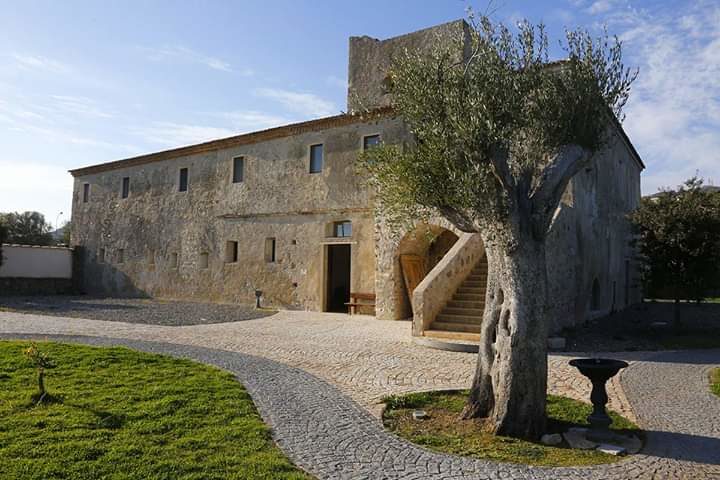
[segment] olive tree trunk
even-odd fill
[[[539,438],[544,432],[547,378],[547,324],[546,320],[547,292],[546,258],[544,240],[537,240],[528,231],[513,241],[496,242],[491,238],[484,238],[488,265],[488,280],[477,367],[469,399],[462,418],[487,418],[491,430],[500,435],[531,439]]]

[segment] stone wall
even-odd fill
[[[406,50],[412,52],[427,52],[440,48],[457,48],[458,56],[470,56],[469,25],[462,19],[384,40],[380,40],[366,36],[349,38],[348,87],[347,105],[350,112],[370,108],[391,105],[391,99],[387,92],[387,74],[395,57],[404,54]]]
[[[548,241],[548,275],[552,314],[554,321],[553,330],[575,325],[586,320],[604,315],[641,301],[641,293],[635,252],[630,243],[632,232],[627,215],[640,204],[640,166],[620,133],[616,131],[606,151],[597,155],[590,167],[578,173],[567,188],[555,217]],[[592,291],[597,278],[597,304],[593,306]]]
[[[88,292],[117,295],[142,295],[215,301],[253,303],[255,289],[263,290],[265,304],[289,308],[324,310],[325,245],[334,242],[351,243],[351,291],[373,292],[375,279],[374,219],[371,207],[371,194],[356,170],[355,160],[362,146],[362,136],[380,133],[385,141],[401,141],[405,129],[398,120],[386,117],[368,121],[360,121],[329,128],[293,130],[283,137],[132,166],[79,175],[75,180],[73,204],[73,244],[86,247],[85,288]],[[318,143],[324,144],[324,167],[321,173],[309,174],[309,146]],[[331,238],[332,222],[345,220],[352,221],[352,238]],[[232,184],[232,160],[236,155],[245,157],[244,182]],[[228,241],[238,241],[238,262],[226,263],[225,254]],[[189,187],[187,192],[178,192],[179,168],[189,168]],[[276,262],[267,262],[265,257],[266,238],[275,238]],[[124,199],[120,196],[122,177],[130,177],[130,196]],[[84,183],[90,183],[89,202],[81,201]]]

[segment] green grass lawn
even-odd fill
[[[572,450],[564,443],[555,447],[486,433],[480,420],[460,420],[459,415],[464,407],[469,391],[441,392],[417,393],[400,396],[392,396],[385,399],[386,407],[383,420],[388,429],[412,442],[432,450],[487,460],[545,466],[579,466],[614,462],[622,458],[591,450]],[[574,426],[587,426],[586,418],[591,412],[591,405],[563,397],[548,396],[547,412],[548,416],[548,431],[560,433]],[[641,436],[637,426],[614,412],[609,412],[613,422],[612,429]],[[412,419],[412,411],[419,408],[429,413],[430,419],[420,421]]]
[[[720,396],[720,368],[716,368],[711,370],[710,377],[710,383],[711,391],[716,395]]]
[[[230,373],[186,360],[138,352],[123,348],[106,348],[39,342],[38,347],[49,354],[58,366],[46,372],[46,386],[53,402],[37,405],[30,400],[36,389],[36,372],[22,352],[29,342],[0,341],[0,479],[168,479],[306,479],[310,478],[294,466],[274,444],[249,395]]]

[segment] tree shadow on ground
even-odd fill
[[[646,455],[654,457],[671,459],[710,465],[720,465],[720,438],[672,432],[645,430],[646,436],[646,441],[644,446],[640,453]]]
[[[646,302],[572,328],[564,329],[561,335],[567,338],[567,351],[595,352],[646,351],[720,348],[720,303],[680,304],[681,324],[678,330],[673,323],[673,302]]]

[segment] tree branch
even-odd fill
[[[539,179],[530,196],[532,216],[534,224],[533,229],[536,234],[543,236],[547,234],[553,215],[570,180],[583,168],[588,165],[592,157],[592,152],[577,145],[564,145],[556,155],[541,172]]]
[[[506,149],[495,147],[490,154],[490,164],[492,173],[504,190],[510,195],[514,195],[516,185],[515,180],[510,170],[508,159],[509,155]]]
[[[438,207],[439,213],[457,228],[461,231],[468,233],[476,233],[478,230],[475,224],[467,215],[455,208],[448,206]]]

